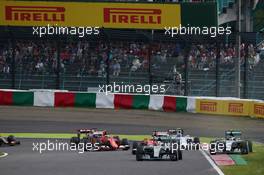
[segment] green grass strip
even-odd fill
[[[22,138],[43,139],[63,139],[72,138],[70,137],[76,136],[76,133],[1,133],[0,135],[6,137],[10,135],[14,135],[17,138]],[[115,134],[111,134],[113,135],[117,135],[121,138],[126,138],[130,140],[142,140],[146,138],[151,138],[151,135],[133,135]],[[200,141],[203,143],[209,143],[211,139],[212,138],[200,137]]]
[[[6,137],[10,135],[14,135],[17,138],[24,138],[41,139],[67,139],[77,135],[74,133],[1,133],[2,136]],[[117,135],[121,138],[126,138],[130,140],[143,140],[145,138],[150,138],[150,135],[128,135],[116,134]],[[111,134],[114,135],[116,135],[115,134]]]
[[[241,157],[247,161],[247,165],[245,165],[239,166],[241,165],[233,166],[224,166],[220,167],[223,171],[225,175],[263,175],[264,173],[264,168],[263,164],[264,160],[264,146],[263,144],[259,144],[253,143],[253,153],[249,153],[248,155],[241,155]]]
[[[247,165],[247,162],[245,160],[241,155],[237,154],[231,154],[229,155],[232,159],[233,160],[235,161],[236,165]]]
[[[77,133],[1,133],[0,135],[6,137],[10,135],[13,135],[18,138],[33,138],[31,139],[37,138],[41,138],[46,139],[51,138],[49,139],[56,138],[61,139],[70,138],[77,135],[75,134]],[[130,140],[143,140],[145,138],[151,138],[151,135],[133,135],[115,134],[111,134],[113,135],[117,135],[121,138],[126,138]],[[205,143],[209,143],[211,139],[212,138],[200,137],[201,142]]]

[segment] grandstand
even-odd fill
[[[236,89],[235,85],[236,79],[236,36],[235,21],[228,20],[237,18],[235,11],[237,2],[233,0],[219,0],[215,1],[205,0],[187,0],[183,1],[156,1],[147,3],[161,3],[172,4],[176,2],[202,4],[217,4],[218,21],[222,26],[231,25],[233,33],[228,36],[219,36],[212,38],[208,36],[196,35],[169,37],[165,35],[163,30],[139,29],[122,29],[104,28],[100,30],[100,35],[81,38],[74,36],[47,36],[40,38],[32,36],[31,27],[11,26],[1,26],[0,35],[0,88],[31,89],[61,89],[77,91],[86,91],[101,84],[110,84],[114,82],[128,84],[166,84],[166,94],[200,96],[227,96],[232,97],[236,96]],[[242,43],[240,48],[241,58],[241,97],[246,98],[264,99],[264,59],[260,53],[263,48],[263,33],[252,29],[253,22],[244,19],[241,36]],[[181,76],[180,80],[174,81],[176,74]]]

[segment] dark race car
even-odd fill
[[[172,129],[168,130],[168,133],[172,138],[180,141],[180,145],[182,149],[189,150],[199,150],[200,143],[200,139],[199,137],[195,137],[188,135],[184,135],[184,132],[182,128],[175,128],[177,129]]]
[[[248,154],[249,152],[253,152],[252,143],[252,141],[241,139],[241,131],[237,130],[227,130],[229,131],[225,131],[225,138],[219,139],[215,139],[210,142],[210,154],[213,155],[219,153],[227,153],[231,154],[233,153]]]
[[[165,138],[169,135],[168,132],[164,131],[166,132],[162,131],[154,131],[152,134],[152,138],[150,139],[145,139],[142,141],[134,141],[132,144],[132,154],[135,155],[137,150],[138,145],[143,144],[152,144],[156,141],[161,141],[161,140],[164,136]]]
[[[159,160],[166,159],[174,161],[181,160],[182,160],[182,152],[178,146],[179,144],[179,140],[176,140],[171,137],[168,133],[169,132],[162,132],[154,131],[151,139],[146,139],[140,142],[133,142],[133,147],[132,154],[136,154],[136,159],[137,161],[148,160]]]
[[[167,131],[154,131],[152,135],[152,139],[150,140],[158,141],[164,137],[170,136],[170,140],[171,139],[175,142],[179,143],[178,147],[179,146],[182,150],[199,150],[200,140],[198,137],[193,137],[189,135],[184,135],[184,133],[183,129],[179,128],[175,129],[170,129]],[[140,142],[138,142],[134,141],[132,145],[132,154],[136,154],[137,147]]]
[[[86,129],[81,129],[77,130],[77,137],[72,137],[70,141],[72,144],[76,144],[77,145],[81,143],[85,144],[83,145],[90,144],[93,146],[93,150],[96,151],[105,151],[124,150],[128,150],[130,147],[130,143],[129,145],[128,139],[123,138],[125,139],[120,140],[119,136],[112,136],[108,135],[106,130]],[[85,149],[83,150],[87,151],[89,150]]]
[[[5,146],[5,145],[9,146],[13,146],[21,144],[20,143],[20,141],[17,141],[15,137],[12,135],[10,135],[6,138],[0,136],[0,146]]]

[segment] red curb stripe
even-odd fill
[[[235,162],[226,154],[222,154],[218,155],[211,155],[212,159],[214,160],[216,164],[221,166],[224,165],[235,165]]]

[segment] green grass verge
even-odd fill
[[[66,133],[1,133],[2,136],[6,137],[10,135],[14,135],[17,138],[32,138],[36,139],[40,138],[47,139],[66,139],[70,138],[74,136],[76,136],[76,134]],[[150,138],[150,136],[148,135],[124,135],[116,134],[121,138],[126,138],[130,140],[143,140],[145,138]]]
[[[247,165],[233,166],[222,166],[220,167],[223,171],[225,175],[264,175],[264,145],[260,144],[254,144],[253,147],[253,153],[246,155],[242,155],[242,157],[246,160],[248,164]]]
[[[248,163],[247,165],[235,166],[222,166],[220,167],[223,171],[225,175],[264,175],[264,168],[263,164],[264,160],[264,145],[260,144],[256,144],[254,143],[253,147],[254,153],[253,153],[246,155],[242,155],[242,156]],[[1,135],[6,137],[9,135],[13,135],[18,138],[32,138],[39,139],[37,138],[52,139],[56,138],[59,139],[66,139],[76,135],[77,134],[63,133],[2,133]],[[130,140],[142,140],[145,138],[149,138],[152,136],[148,135],[125,135],[115,134],[117,135],[121,138],[126,138]],[[200,140],[203,143],[209,143],[212,138],[201,137]],[[0,154],[1,156],[1,151]]]
[[[70,138],[74,136],[76,136],[76,134],[72,133],[1,133],[1,137],[2,136],[6,137],[10,135],[14,135],[17,138],[33,138],[38,139],[36,138],[49,139],[57,139],[55,138],[61,139],[65,139]],[[149,135],[131,135],[115,134],[111,134],[113,135],[117,135],[121,138],[126,138],[130,140],[143,140],[145,138],[151,138],[151,136]],[[200,138],[201,142],[209,143],[211,139],[212,138],[208,138],[202,137]]]
[[[251,153],[247,155],[242,155],[243,158],[247,161],[247,165],[226,166],[222,166],[220,167],[222,171],[223,171],[225,175],[264,175],[264,146],[263,144],[259,144],[253,143],[253,153]],[[212,138],[206,138],[202,137],[200,139],[202,143],[209,143],[211,139]]]

